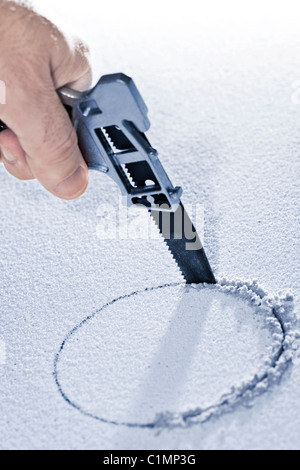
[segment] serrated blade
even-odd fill
[[[175,212],[165,211],[153,206],[149,211],[174,258],[183,276],[188,284],[197,283],[208,283],[215,284],[216,281],[197,232],[182,203],[180,204]]]

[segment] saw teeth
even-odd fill
[[[180,207],[182,213],[176,212],[172,218],[170,227],[164,227],[166,220],[163,219],[165,213],[157,209],[156,210],[148,209],[165,242],[177,265],[185,280],[188,284],[195,283],[210,283],[215,284],[216,282],[204,250],[193,224],[186,212],[181,202]],[[186,238],[185,232],[186,227],[188,229],[188,233],[195,233],[194,248],[187,247],[187,243],[191,243],[190,239]],[[179,228],[178,223],[182,223],[181,230],[181,236],[178,237],[179,233],[178,230]]]
[[[164,237],[162,232],[155,218],[151,212],[151,210],[149,210],[149,213],[157,228],[159,232],[162,237],[165,244],[171,256],[175,263],[178,270],[183,278],[184,278],[184,275],[169,245]]]

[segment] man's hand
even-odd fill
[[[9,172],[20,179],[30,179],[37,178],[45,188],[55,195],[65,199],[72,199],[78,197],[85,191],[88,181],[88,169],[78,147],[76,134],[67,113],[55,91],[59,88],[67,85],[74,89],[81,90],[89,88],[92,80],[87,48],[81,41],[70,42],[52,23],[29,8],[8,0],[0,0],[0,79],[6,86],[6,104],[0,104],[0,117],[10,129],[0,133],[0,158]]]

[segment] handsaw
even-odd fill
[[[85,92],[80,92],[65,88],[58,89],[58,93],[69,114],[77,134],[79,146],[89,168],[105,173],[117,183],[125,199],[128,206],[137,205],[145,207],[156,224],[187,283],[216,283],[215,278],[196,230],[181,201],[182,188],[173,186],[159,159],[157,151],[152,147],[145,134],[150,128],[147,108],[133,80],[122,73],[103,75],[95,87]],[[0,121],[0,132],[7,127]]]

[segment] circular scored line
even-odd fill
[[[132,292],[118,297],[107,303],[87,317],[73,328],[65,337],[55,357],[53,374],[59,393],[66,402],[85,416],[104,423],[135,428],[160,428],[181,427],[193,424],[206,422],[212,418],[231,411],[238,405],[243,404],[244,399],[249,399],[249,394],[253,393],[253,398],[267,391],[273,382],[277,382],[293,359],[287,350],[293,347],[293,340],[300,337],[299,332],[291,332],[292,326],[290,320],[285,324],[283,317],[278,311],[282,311],[284,302],[276,303],[277,298],[271,302],[266,293],[259,288],[256,283],[250,284],[224,280],[215,285],[209,284],[198,285],[193,287],[215,289],[221,292],[254,302],[254,307],[258,309],[263,306],[265,314],[266,305],[275,320],[279,323],[282,335],[281,343],[277,351],[270,358],[271,362],[265,371],[258,376],[257,374],[247,383],[240,387],[240,390],[231,391],[215,403],[205,408],[200,408],[180,413],[165,413],[160,413],[154,421],[145,423],[121,422],[103,418],[87,411],[70,399],[64,391],[59,378],[58,367],[61,355],[68,340],[83,326],[101,312],[119,301],[130,298],[143,293],[171,287],[187,286],[183,283],[171,283]],[[288,304],[287,311],[292,309],[290,302],[285,302]]]

